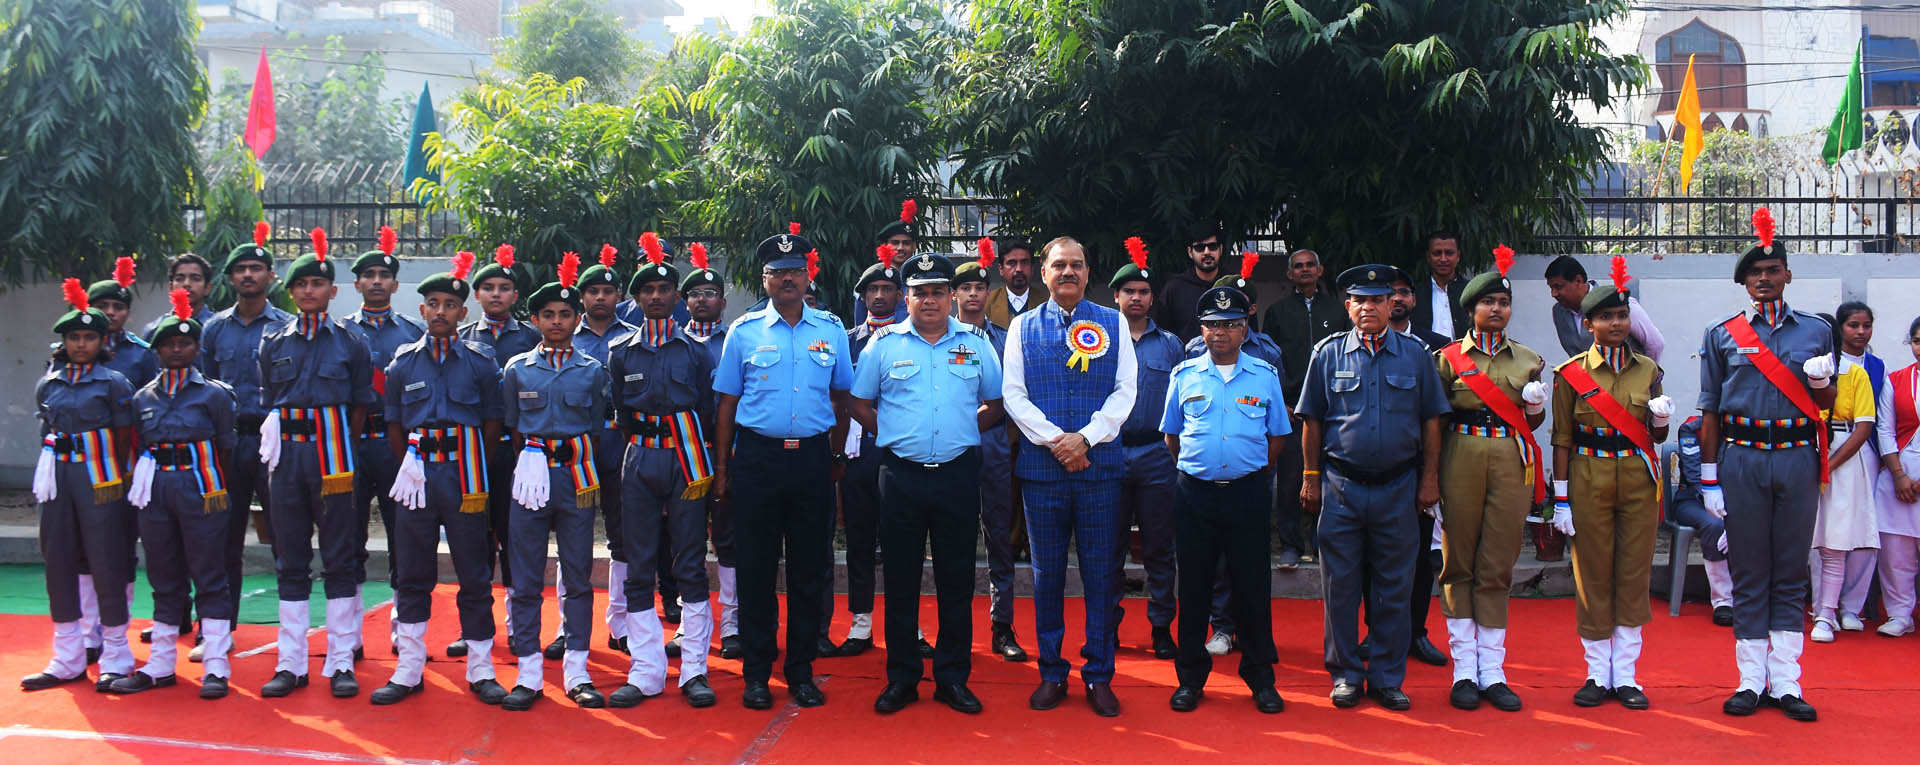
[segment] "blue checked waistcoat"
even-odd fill
[[[1112,392],[1118,369],[1116,343],[1132,341],[1122,330],[1118,311],[1082,300],[1069,320],[1051,300],[1043,304],[1032,318],[1022,323],[1023,376],[1030,400],[1056,425],[1069,434],[1083,428]],[[1025,481],[1117,481],[1124,472],[1124,456],[1117,439],[1090,447],[1087,456],[1092,466],[1078,473],[1068,473],[1045,447],[1027,442],[1018,452],[1014,474]],[[1092,361],[1088,372],[1066,367],[1071,352],[1067,343],[1067,330],[1074,322],[1092,320],[1104,328],[1109,338],[1109,351]]]

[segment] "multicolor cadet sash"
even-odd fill
[[[84,464],[87,469],[96,504],[111,503],[125,498],[124,469],[115,456],[116,450],[116,440],[111,428],[103,428],[77,434],[51,434],[47,437],[50,441],[58,435],[68,438],[72,446],[68,452],[62,453],[56,452],[56,461]]]
[[[1739,347],[1740,352],[1751,357],[1751,361],[1768,381],[1816,426],[1820,482],[1823,487],[1830,482],[1829,458],[1828,453],[1830,432],[1820,409],[1813,401],[1806,387],[1761,340],[1743,312],[1730,318],[1721,325],[1728,329],[1731,338]]]
[[[559,439],[548,439],[530,436],[526,438],[526,444],[542,449],[547,455],[546,463],[549,468],[567,467],[575,490],[577,508],[598,508],[600,504],[600,489],[595,462],[593,447],[594,438],[586,433],[581,435]],[[554,459],[553,452],[565,444],[572,444],[572,457],[568,462]]]
[[[1527,483],[1532,487],[1533,502],[1537,504],[1545,500],[1546,481],[1538,444],[1520,408],[1489,378],[1478,370],[1476,365],[1465,352],[1469,342],[1463,340],[1444,346],[1442,353],[1460,380],[1479,398],[1485,406],[1504,421],[1512,432],[1519,447]]]
[[[681,493],[681,499],[700,499],[706,496],[712,480],[713,470],[702,428],[697,416],[691,410],[662,416],[634,413],[634,421],[653,425],[657,434],[660,428],[667,429],[668,435],[631,435],[628,443],[645,448],[676,450],[677,461],[687,488]]]
[[[1573,386],[1573,390],[1602,416],[1614,430],[1634,444],[1654,483],[1657,502],[1663,491],[1658,455],[1654,450],[1651,435],[1643,422],[1633,416],[1622,404],[1599,386],[1577,357],[1559,368],[1561,378]]]
[[[458,447],[453,450],[433,449],[418,453],[423,462],[431,464],[454,462],[460,466],[462,498],[458,512],[470,514],[486,511],[489,491],[486,466],[484,437],[481,430],[475,426],[459,425],[447,428],[428,428],[413,430],[410,435],[410,443],[416,446],[420,440],[433,439],[443,442],[457,439]]]
[[[229,507],[229,498],[224,479],[224,470],[220,464],[214,444],[210,439],[192,442],[153,444],[187,450],[192,458],[191,464],[157,464],[156,469],[161,472],[192,472],[203,498],[203,513],[225,512]]]
[[[300,443],[315,442],[322,473],[321,488],[322,496],[352,493],[353,489],[354,450],[349,443],[350,429],[345,405],[314,408],[280,408],[279,412],[282,423],[283,440]],[[313,433],[289,433],[283,423],[306,421],[313,422]]]

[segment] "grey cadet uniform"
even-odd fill
[[[75,380],[68,381],[68,365],[57,363],[39,379],[35,392],[37,416],[41,420],[40,435],[55,440],[57,496],[40,505],[39,531],[51,617],[56,624],[76,622],[81,619],[78,587],[81,570],[90,570],[102,625],[110,632],[129,623],[127,589],[134,572],[127,566],[134,558],[135,517],[125,499],[98,503],[88,466],[85,433],[131,426],[134,420],[130,402],[134,390],[123,375],[99,363],[90,364]],[[131,665],[110,667],[102,665],[101,672],[124,675],[131,671]],[[131,471],[121,464],[123,486]],[[119,463],[118,455],[102,455],[104,459]]]
[[[1130,527],[1137,524],[1141,533],[1142,563],[1146,573],[1147,620],[1152,627],[1171,627],[1176,616],[1175,483],[1178,471],[1159,427],[1173,370],[1189,355],[1176,336],[1149,320],[1147,331],[1137,340],[1132,340],[1137,367],[1137,396],[1119,435],[1126,468],[1120,486],[1120,546],[1113,563],[1122,567],[1131,545]],[[1114,589],[1115,626],[1124,618],[1121,588]],[[1115,581],[1121,581],[1121,571],[1115,571]]]
[[[497,325],[485,316],[458,329],[457,337],[462,340],[476,341],[491,349],[493,361],[503,370],[512,359],[537,347],[541,338],[539,332],[520,320],[510,317]],[[500,580],[510,589],[512,579],[507,540],[511,501],[510,491],[490,491],[488,513],[492,544]],[[503,430],[500,441],[488,452],[489,486],[510,488],[519,444],[512,442],[512,434]]]
[[[227,578],[225,555],[229,514],[243,508],[210,509],[204,498],[203,487],[194,469],[199,459],[218,460],[218,455],[232,451],[237,439],[234,427],[236,403],[230,387],[189,367],[184,381],[170,394],[160,378],[148,383],[133,395],[141,447],[157,461],[149,505],[137,511],[142,543],[146,553],[148,579],[153,591],[153,621],[162,624],[181,626],[189,614],[189,584],[193,608],[205,619],[233,619],[236,615],[227,589],[234,586]]]
[[[623,437],[619,510],[625,516],[623,530],[629,565],[624,587],[634,614],[652,610],[660,555],[667,557],[683,603],[706,602],[709,591],[705,562],[707,538],[707,500],[682,498],[688,483],[681,450],[666,419],[688,412],[696,419],[713,406],[712,380],[714,357],[708,348],[675,325],[671,333],[654,345],[642,332],[633,332],[611,344],[609,367],[613,401]],[[696,446],[701,460],[711,464],[705,444]],[[666,518],[666,539],[662,539],[661,517]]]
[[[235,440],[226,468],[230,510],[226,518],[225,563],[231,612],[237,614],[242,572],[242,558],[253,504],[256,498],[264,511],[271,503],[266,466],[260,462],[260,428],[266,411],[260,395],[261,380],[258,360],[262,337],[278,328],[293,317],[268,303],[261,314],[249,321],[240,317],[233,306],[214,314],[204,325],[199,366],[205,374],[230,386],[235,399]]]

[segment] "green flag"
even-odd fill
[[[409,146],[404,168],[404,182],[410,187],[415,179],[424,178],[437,183],[441,180],[438,171],[428,169],[424,143],[426,135],[437,131],[437,122],[428,86],[424,83],[422,92],[418,101],[415,114],[412,121]],[[416,201],[427,202],[424,197]]]
[[[1864,140],[1863,97],[1862,82],[1861,53],[1858,45],[1840,102],[1829,129],[1821,156],[1828,165],[1835,164],[1844,153],[1861,147]]]

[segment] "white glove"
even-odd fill
[[[1437,503],[1424,509],[1423,512],[1437,521],[1441,521],[1442,515],[1440,504]]]
[[[270,473],[276,468],[280,460],[282,444],[278,409],[269,410],[262,423],[260,429],[260,449],[259,458],[261,463],[267,465]]]
[[[410,446],[397,472],[389,497],[411,510],[419,510],[425,507],[424,465],[415,448]]]
[[[546,507],[550,490],[550,473],[546,464],[545,452],[536,447],[527,447],[520,453],[513,477],[512,498],[527,509],[537,511]]]
[[[1724,518],[1726,513],[1724,496],[1717,480],[1717,463],[1703,463],[1700,468],[1702,487],[1702,498],[1705,509],[1716,518]]]
[[[1568,483],[1565,479],[1553,481],[1555,500],[1552,517],[1550,521],[1554,528],[1566,536],[1571,537],[1575,535],[1575,531],[1570,504],[1568,500]]]
[[[1526,405],[1526,414],[1535,414],[1544,410],[1551,391],[1550,385],[1544,381],[1535,381],[1527,383],[1522,389],[1521,398]]]
[[[1821,355],[1808,359],[1803,365],[1803,371],[1809,379],[1809,385],[1813,388],[1825,388],[1836,371],[1833,359],[1830,355]]]
[[[1668,425],[1672,413],[1673,403],[1671,398],[1665,395],[1661,395],[1650,400],[1647,404],[1649,412],[1652,416],[1653,426],[1658,427]]]
[[[1718,551],[1724,554],[1728,552],[1728,547],[1727,534],[1723,531],[1718,541],[1717,545]]]
[[[53,449],[54,436],[48,435],[43,440],[43,447],[36,464],[32,487],[36,501],[43,503],[51,501],[57,497],[56,460]]]
[[[152,498],[152,485],[157,467],[157,463],[150,454],[143,453],[136,462],[126,496],[132,506],[143,509],[149,505]]]

